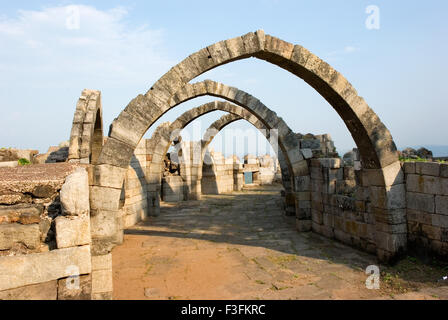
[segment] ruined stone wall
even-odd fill
[[[14,168],[0,168],[0,299],[90,299],[92,289],[91,272],[92,274],[90,245],[91,241],[88,173],[85,167],[77,165],[64,163],[58,164],[33,165]]]
[[[220,152],[211,152],[210,155],[212,164],[205,164],[210,162],[206,161],[202,168],[202,179],[201,183],[202,187],[202,194],[214,194],[229,193],[234,191],[234,158],[230,157],[226,159]],[[237,181],[239,178],[237,173],[237,175]]]
[[[448,164],[433,162],[406,162],[403,164],[405,172],[406,183],[408,238],[410,250],[415,250],[419,253],[434,253],[448,259]]]
[[[166,202],[177,202],[185,200],[185,183],[181,176],[167,176],[162,179],[162,200]]]
[[[310,159],[311,197],[312,230],[327,237],[336,239],[342,242],[359,248],[368,252],[375,253],[376,248],[375,243],[375,222],[373,214],[371,211],[368,184],[366,176],[358,165],[356,168],[354,166],[344,165],[340,158]]]

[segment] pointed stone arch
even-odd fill
[[[202,149],[205,154],[208,147],[218,133],[226,127],[234,122],[241,120],[247,120],[239,115],[229,113],[224,115],[220,118],[211,124],[209,128],[206,131],[202,140]],[[285,159],[283,152],[278,152],[278,159],[280,166],[282,174],[282,182],[287,198],[292,195],[291,180],[291,175],[289,166]],[[258,130],[269,140],[269,132],[267,128],[259,121],[254,124]],[[286,211],[288,215],[295,214],[295,206],[289,206],[287,200],[286,207]],[[204,153],[201,157],[204,158]]]
[[[376,219],[376,229],[375,233],[378,257],[382,260],[390,260],[406,248],[407,233],[395,233],[399,226],[405,226],[405,191],[402,172],[395,144],[389,131],[379,118],[352,86],[342,75],[325,62],[300,45],[295,45],[266,34],[260,30],[242,36],[216,43],[189,56],[159,79],[147,93],[132,100],[111,126],[109,138],[103,148],[95,170],[95,185],[91,190],[91,203],[92,211],[103,216],[109,216],[109,222],[117,214],[120,190],[125,171],[129,164],[133,151],[149,127],[166,112],[175,106],[172,97],[196,77],[209,70],[230,62],[251,57],[261,59],[281,67],[302,79],[323,96],[342,118],[360,151],[364,168],[368,172],[371,199],[374,204],[371,209]],[[95,225],[92,232],[94,244],[112,241],[117,231],[112,225],[109,234],[95,235]],[[282,131],[282,123],[273,123],[268,114],[263,117],[264,124],[279,128],[279,136],[286,134],[283,138],[288,139],[288,134]],[[256,100],[245,100],[246,104],[256,110],[259,106]],[[235,99],[249,99],[248,95],[238,96],[238,91],[233,91],[228,94],[235,94]]]
[[[87,164],[96,164],[100,154],[103,144],[103,126],[102,113],[101,92],[96,90],[92,90],[84,89],[77,103],[73,121],[69,144],[69,152],[68,161]]]
[[[148,189],[152,191],[147,195],[150,200],[149,208],[154,211],[149,213],[152,215],[158,215],[158,205],[160,201],[160,189],[163,160],[171,144],[180,134],[181,130],[194,120],[210,112],[218,110],[228,112],[233,116],[246,120],[260,130],[265,129],[270,135],[273,128],[267,127],[260,121],[260,117],[257,113],[253,114],[247,109],[237,105],[222,101],[213,101],[187,111],[180,116],[172,123],[164,123],[157,128],[149,142],[152,147],[151,160],[147,176],[148,185]],[[304,165],[306,169],[301,171],[308,173],[307,164],[296,145],[278,138],[278,145],[283,153],[284,166],[288,169],[289,175],[294,177],[294,167],[298,163],[302,169]],[[299,214],[297,216],[299,223],[310,224],[310,219],[311,215],[309,199],[309,185],[309,176],[305,175],[301,179],[303,186],[300,192],[297,192],[297,197],[302,199],[301,205],[303,207],[298,209]],[[200,147],[202,151],[197,160],[202,164],[205,151],[203,143]],[[275,141],[271,141],[271,143],[277,143],[277,135],[275,131],[272,137]],[[276,114],[272,112],[270,117],[277,118]],[[287,190],[294,190],[292,184]],[[288,130],[292,132],[290,128],[285,124]],[[264,106],[261,110],[269,109]]]

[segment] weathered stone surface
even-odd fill
[[[0,223],[12,223],[17,222],[23,224],[32,224],[40,222],[40,217],[43,213],[43,209],[44,209],[43,205],[39,204],[17,204],[19,205],[5,206],[0,206]]]
[[[91,240],[90,229],[90,218],[87,214],[82,216],[74,217],[66,217],[60,216],[55,219],[56,239],[58,249],[59,248],[65,248],[83,245],[90,244]]]
[[[406,174],[415,174],[416,172],[416,163],[414,162],[404,162],[403,164],[403,168]]]
[[[323,159],[319,159],[320,163],[321,163],[322,167],[327,168],[340,168],[341,166],[341,159],[339,158],[327,158]]]
[[[448,178],[448,164],[444,163],[443,163],[441,164],[440,165],[440,176],[446,178]]]
[[[112,292],[113,288],[113,286],[112,269],[106,269],[102,270],[98,270],[92,271],[92,293],[94,294]]]
[[[401,167],[401,163],[398,161],[395,162],[381,169],[366,169],[365,172],[366,172],[369,185],[376,186],[390,186],[404,183],[404,174]]]
[[[97,210],[93,211],[90,219],[91,225],[91,231],[92,237],[113,237],[118,231],[117,218],[119,214],[119,211]]]
[[[448,196],[436,196],[435,199],[435,212],[439,214],[446,215],[448,216]]]
[[[432,213],[436,212],[435,211],[435,196],[430,194],[407,192],[407,206],[408,208],[427,212]]]
[[[386,233],[379,231],[377,231],[375,236],[376,240],[376,244],[378,248],[389,252],[392,253],[405,249],[407,244],[407,235],[406,233],[398,234],[392,234]]]
[[[91,271],[91,265],[90,246],[82,246],[80,247],[70,248],[54,250],[49,252],[32,254],[22,256],[0,257],[0,290],[10,289],[35,284],[42,283],[63,278],[72,275],[72,269],[75,265],[79,270],[79,274],[89,274]]]
[[[425,175],[409,174],[406,180],[407,191],[414,192],[432,194],[441,194],[442,191],[441,178],[438,177]]]
[[[128,169],[107,165],[97,165],[93,167],[92,172],[93,178],[92,176],[93,185],[113,188],[120,189],[123,185],[123,180],[126,173]]]
[[[48,282],[36,284],[8,290],[0,291],[0,300],[56,300],[58,296],[58,280],[54,280]]]
[[[92,270],[107,270],[112,269],[112,254],[111,253],[104,255],[92,256]]]
[[[67,177],[65,182],[62,186],[60,193],[60,199],[62,207],[62,211],[64,215],[71,215],[75,216],[82,215],[88,215],[90,209],[89,196],[89,186],[88,175],[87,171],[83,168],[78,168],[75,172],[71,174]]]
[[[40,245],[40,229],[38,224],[25,225],[15,224],[8,224],[4,225],[0,225],[0,250],[8,250],[12,248],[16,244],[22,244],[30,249],[37,249]]]
[[[387,209],[400,209],[406,207],[406,192],[404,183],[403,184],[395,185],[388,187],[378,187],[372,186],[368,189],[370,189],[370,194],[372,205],[376,207]]]
[[[309,159],[313,157],[313,154],[311,149],[301,149],[302,154],[305,159]]]
[[[14,168],[0,168],[0,175],[2,178],[0,181],[0,190],[3,190],[15,193],[32,194],[36,197],[43,198],[55,196],[57,191],[61,189],[66,177],[75,171],[79,166],[75,164],[63,163],[56,163],[54,164],[41,164],[26,166],[22,166]]]
[[[92,292],[92,286],[91,275],[80,275],[78,279],[72,278],[67,278],[58,280],[58,288],[57,290],[58,300],[90,300]],[[77,282],[74,286],[74,281]]]
[[[440,164],[436,162],[416,162],[416,172],[417,174],[435,176],[439,176],[440,172]]]
[[[121,189],[117,189],[104,187],[92,186],[94,187],[90,187],[90,208],[93,210],[104,210],[115,211],[119,210],[119,201],[122,191]]]

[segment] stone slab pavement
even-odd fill
[[[387,286],[378,290],[367,290],[365,283],[368,276],[364,273],[367,266],[377,264],[376,257],[313,233],[297,233],[294,218],[284,216],[280,194],[281,186],[253,186],[232,194],[204,195],[202,201],[186,201],[178,203],[162,203],[161,214],[126,230],[124,244],[115,248],[113,252],[114,299],[255,299],[448,299],[448,287],[434,286],[423,287],[405,293],[397,292]]]

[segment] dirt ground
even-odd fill
[[[204,195],[202,201],[187,201],[173,204],[163,203],[160,216],[151,218],[125,231],[124,244],[113,249],[114,299],[164,299],[200,300],[219,299],[448,299],[448,283],[441,283],[436,281],[448,272],[448,267],[439,264],[427,265],[412,257],[408,257],[394,267],[379,266],[381,273],[378,291],[366,289],[366,268],[370,265],[379,265],[375,257],[313,233],[297,233],[294,218],[284,216],[279,186],[250,187],[244,191],[223,195]]]

